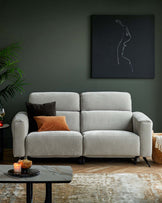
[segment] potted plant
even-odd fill
[[[0,121],[3,121],[3,117],[5,114],[4,108],[3,108],[2,104],[3,100],[6,101],[7,101],[9,97],[14,97],[15,93],[18,92],[22,93],[24,91],[23,86],[25,85],[24,80],[22,74],[22,70],[18,67],[18,63],[19,61],[17,56],[18,56],[17,52],[20,48],[19,44],[17,43],[12,43],[12,44],[2,49],[0,49]]]

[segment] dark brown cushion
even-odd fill
[[[55,102],[40,104],[34,104],[26,102],[26,106],[29,120],[29,132],[38,131],[37,123],[36,122],[34,118],[32,117],[37,116],[56,116],[56,102],[54,101]]]

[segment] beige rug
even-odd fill
[[[58,203],[83,203],[100,203],[104,202],[109,203],[146,203],[144,202],[153,203],[158,203],[162,202],[162,174],[133,174],[129,173],[117,174],[87,174],[74,174],[73,181],[69,184],[53,184],[53,202]],[[21,184],[0,184],[0,203],[25,203],[25,185]],[[34,203],[43,203],[45,196],[45,184],[34,184]]]

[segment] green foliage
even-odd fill
[[[20,48],[19,44],[17,43],[13,43],[7,47],[0,50],[0,104],[2,99],[2,98],[6,101],[7,101],[9,97],[13,97],[16,93],[17,92],[21,93],[24,91],[23,87],[25,84],[23,78],[21,69],[18,66],[18,62],[19,62],[17,58],[18,54],[17,53]]]

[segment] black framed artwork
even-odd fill
[[[92,78],[154,78],[155,71],[154,64],[154,15],[92,15],[91,18],[91,25],[92,45],[91,49],[92,65]]]

